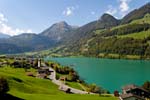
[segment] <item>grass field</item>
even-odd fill
[[[84,90],[80,85],[78,82],[73,82],[65,81],[65,84],[73,88],[79,89],[80,90]],[[61,74],[57,73],[56,73],[56,77],[59,77],[56,79],[58,79],[63,76],[68,76],[66,75]]]
[[[85,90],[78,84],[80,83],[74,82],[66,82],[66,85],[71,86],[69,87],[75,88],[81,90]]]
[[[83,95],[71,94],[67,94],[63,92],[58,90],[58,87],[49,80],[40,79],[32,77],[26,76],[25,73],[24,69],[13,68],[7,67],[2,67],[4,68],[0,68],[0,76],[3,76],[7,78],[9,83],[10,89],[10,91],[8,93],[16,97],[27,100],[117,100],[117,98],[109,96],[110,97],[105,97],[101,96],[101,97],[97,95]]]
[[[150,36],[150,30],[146,31],[144,31],[137,33],[130,34],[124,35],[119,35],[116,37],[120,38],[124,38],[129,37],[136,39],[142,39],[146,38]]]
[[[136,24],[137,23],[141,24],[146,23],[150,24],[150,14],[147,14],[143,17],[145,18],[135,20],[130,23],[132,24]]]
[[[146,14],[143,18],[135,20],[128,24],[120,25],[112,28],[112,30],[124,27],[129,25],[136,24],[141,24],[145,23],[150,24],[150,14]]]

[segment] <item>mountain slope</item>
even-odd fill
[[[1,54],[2,53],[7,53],[11,54],[14,53],[18,53],[32,51],[37,51],[45,49],[52,47],[55,43],[55,42],[46,37],[35,34],[29,33],[26,33],[16,36],[6,39],[0,39]],[[5,52],[2,52],[3,51]]]
[[[150,3],[147,3],[147,4],[143,6],[138,9],[133,10],[133,11],[128,14],[121,20],[121,24],[124,24],[129,23],[134,20],[138,19],[143,18],[145,14],[150,13]]]
[[[0,33],[0,39],[5,38],[9,38],[10,36],[6,34]]]
[[[116,19],[112,16],[108,14],[103,14],[99,20],[94,21],[82,26],[83,27],[80,27],[72,32],[69,36],[64,39],[65,42],[65,39],[67,43],[72,44],[70,43],[75,43],[79,41],[81,41],[85,39],[87,40],[89,38],[94,35],[93,32],[94,30],[101,29],[106,29],[117,26],[118,25],[120,21]]]
[[[113,27],[114,27],[120,24],[120,20],[118,20],[114,17],[111,15],[105,13],[105,15],[104,13],[98,21],[96,25],[96,28],[99,29],[107,29]]]
[[[41,36],[46,36],[53,40],[59,41],[60,40],[64,37],[65,33],[69,32],[75,29],[76,28],[69,25],[64,21],[61,22],[53,24],[50,28],[49,28],[40,33]]]

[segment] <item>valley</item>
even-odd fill
[[[150,2],[145,3],[143,6],[134,6],[132,10],[129,5],[132,0],[119,0],[115,2],[117,6],[108,5],[108,10],[104,9],[104,5],[100,4],[99,12],[95,12],[90,9],[86,9],[87,5],[77,6],[71,6],[72,2],[71,1],[67,8],[67,4],[65,0],[57,1],[35,1],[39,3],[37,6],[34,0],[27,0],[24,5],[19,1],[18,1],[21,5],[18,4],[13,7],[11,5],[7,5],[4,12],[7,13],[6,8],[17,9],[16,11],[22,9],[27,11],[18,12],[21,14],[13,16],[11,11],[9,18],[10,19],[16,18],[16,22],[8,22],[8,20],[0,11],[0,97],[3,100],[69,100],[134,100],[149,100],[150,96],[150,54]],[[95,4],[94,6],[90,4],[89,8],[99,6],[94,0]],[[30,27],[37,31],[32,32],[29,28]],[[80,25],[71,25],[70,23],[77,23]],[[15,29],[16,25],[23,25]],[[3,7],[0,0],[0,7]],[[82,8],[81,13],[79,10],[81,6]],[[76,15],[78,11],[80,15]],[[21,15],[23,19],[19,19]],[[19,28],[24,27],[24,30]],[[10,26],[15,23],[13,27]],[[11,1],[5,3],[5,5]],[[30,10],[34,10],[31,13]],[[38,20],[35,21],[36,17]],[[28,12],[28,14],[24,14]]]

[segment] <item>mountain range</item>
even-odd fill
[[[42,32],[38,34],[32,33],[24,33],[20,35],[7,38],[0,39],[0,53],[3,54],[9,54],[18,53],[29,52],[45,50],[51,51],[47,54],[49,55],[53,53],[61,54],[66,55],[75,55],[96,56],[101,56],[102,54],[106,55],[109,54],[130,55],[139,55],[143,57],[144,56],[150,56],[150,42],[149,44],[150,36],[150,3],[148,3],[138,9],[133,10],[121,19],[117,19],[111,15],[106,13],[102,15],[99,19],[91,22],[87,24],[80,27],[71,26],[64,21],[57,23],[54,24]]]

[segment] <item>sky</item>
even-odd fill
[[[39,33],[49,27],[53,24],[57,22],[64,21],[71,25],[81,26],[89,22],[99,19],[102,14],[107,13],[108,13],[114,16],[119,19],[120,19],[128,13],[134,9],[138,8],[142,6],[148,2],[150,2],[150,0],[0,0],[0,33],[4,33],[13,36],[13,35],[17,35],[23,33]]]

